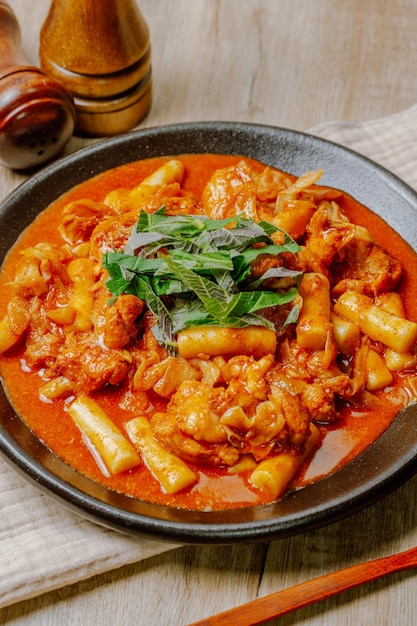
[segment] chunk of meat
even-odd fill
[[[157,352],[144,353],[137,358],[138,364],[133,380],[133,385],[136,390],[141,391],[148,391],[152,388],[155,393],[164,398],[170,398],[182,383],[191,380],[199,380],[202,376],[201,371],[195,367],[186,359],[179,357],[167,357],[161,360]]]
[[[121,294],[113,304],[108,305],[105,309],[105,321],[103,329],[104,337],[104,342],[107,347],[115,349],[124,347],[126,345],[137,336],[138,329],[136,324],[136,320],[144,310],[145,304],[143,300],[131,294]]]
[[[163,445],[184,459],[215,466],[234,465],[241,455],[250,453],[258,460],[283,449],[303,447],[309,433],[309,414],[300,397],[281,387],[271,387],[264,378],[272,363],[266,357],[257,362],[252,359],[234,359],[229,371],[230,377],[224,384],[214,387],[203,381],[189,380],[180,385],[168,404],[165,412],[155,414],[151,419],[153,432]]]
[[[277,413],[283,416],[285,424],[283,430],[280,434],[281,446],[284,441],[287,445],[294,446],[302,446],[306,441],[310,432],[310,418],[308,410],[299,397],[290,393],[285,389],[281,387],[272,387],[271,399],[276,407]]]
[[[16,266],[14,281],[10,284],[15,294],[24,298],[37,297],[47,294],[50,288],[55,285],[58,289],[69,280],[66,269],[66,263],[69,258],[69,252],[64,248],[53,244],[39,243],[34,246],[26,248],[22,253],[21,257]]]
[[[62,333],[59,332],[53,324],[49,324],[47,318],[39,307],[35,307],[33,302],[32,307],[30,320],[26,338],[26,348],[23,357],[31,367],[39,366],[40,367],[44,366],[48,367],[52,365],[62,346],[63,342]]]
[[[66,343],[65,348],[59,352],[51,370],[55,376],[63,376],[74,383],[75,388],[80,388],[89,392],[99,389],[105,384],[118,385],[125,377],[130,368],[132,359],[128,351],[103,349],[100,345],[91,344],[91,334],[82,341],[79,336],[70,338]]]
[[[337,398],[342,398],[350,400],[363,391],[366,383],[366,372],[365,361],[368,348],[365,344],[358,349],[348,371],[342,371],[336,361],[337,351],[334,347],[333,342],[329,341],[324,350],[312,351],[301,348],[295,341],[286,339],[280,344],[277,366],[268,372],[266,378],[272,389],[284,388],[301,399],[303,405],[307,410],[311,420],[321,423],[334,423],[339,417],[336,405]]]
[[[346,291],[353,290],[371,297],[395,290],[402,276],[402,265],[380,246],[372,242],[354,239],[344,250],[343,260],[333,265],[333,294],[338,297]]]
[[[222,393],[220,389],[213,388],[204,383],[190,380],[182,385],[168,404],[167,411],[163,413],[156,413],[151,419],[152,430],[157,439],[168,449],[185,460],[216,466],[230,466],[236,463],[240,455],[239,449],[230,444],[227,439],[227,434],[220,424],[220,415],[213,410],[216,403],[216,395]]]
[[[285,173],[270,167],[266,167],[261,174],[255,177],[256,185],[256,194],[258,199],[262,202],[275,202],[279,194],[280,193],[287,190],[293,183],[293,178]]]
[[[256,202],[256,185],[252,170],[246,162],[242,161],[235,166],[220,169],[215,172],[203,191],[202,198],[203,206],[205,213],[213,219],[222,219],[241,214],[248,218],[258,221]]]
[[[317,382],[314,382],[306,386],[301,396],[303,403],[307,409],[311,420],[317,423],[334,423],[338,418],[338,416],[335,404],[335,395],[333,391],[327,387]]]
[[[134,211],[115,218],[108,218],[99,223],[94,229],[91,235],[90,244],[90,255],[97,263],[101,264],[104,253],[113,250],[119,251],[123,250],[127,240],[129,237],[133,226],[137,220],[137,213]]]
[[[65,206],[59,228],[64,240],[72,244],[76,244],[88,241],[95,227],[102,221],[114,215],[114,211],[108,206],[103,203],[97,202],[90,199],[82,199],[71,202]]]
[[[334,202],[329,202],[325,201],[321,203],[311,219],[307,227],[307,236],[305,245],[298,255],[298,259],[301,266],[304,271],[313,271],[329,276],[329,268],[334,259],[355,236],[355,227],[342,212],[339,206]]]

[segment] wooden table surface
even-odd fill
[[[231,120],[264,123],[301,130],[333,120],[361,121],[386,116],[417,103],[417,2],[413,0],[348,0],[138,0],[150,28],[153,54],[154,97],[153,107],[143,126],[198,120]],[[413,479],[383,501],[342,522],[292,538],[262,544],[227,547],[185,547],[0,610],[0,624],[27,625],[180,626],[279,589],[340,568],[417,545],[417,479]],[[286,616],[269,624],[315,626],[348,626],[417,624],[416,580],[411,572],[403,572]],[[30,61],[37,64],[39,32],[49,7],[49,0],[9,0],[21,24],[23,52]],[[0,194],[2,198],[23,180],[23,176],[0,167]],[[87,142],[73,138],[68,149],[73,150]]]

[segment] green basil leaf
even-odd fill
[[[215,325],[240,328],[250,325],[262,325],[272,329],[275,325],[257,312],[268,308],[285,305],[295,298],[303,274],[281,267],[272,267],[257,279],[251,276],[250,265],[261,254],[275,255],[298,252],[300,246],[284,232],[283,244],[274,244],[271,236],[280,229],[266,222],[257,223],[240,215],[222,220],[213,220],[205,216],[195,215],[166,216],[165,206],[152,214],[141,211],[123,252],[107,252],[103,258],[103,265],[110,275],[106,285],[115,298],[124,293],[131,293],[143,299],[158,321],[152,329],[156,337],[171,353],[175,353],[175,334],[186,328],[202,325]],[[292,306],[282,328],[298,319],[298,306]],[[275,289],[264,287],[268,279]]]

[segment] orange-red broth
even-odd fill
[[[250,485],[246,476],[230,475],[227,470],[189,466],[198,473],[200,479],[197,485],[180,493],[169,495],[162,493],[159,484],[143,465],[115,476],[107,477],[102,473],[65,408],[65,400],[58,400],[46,404],[39,399],[39,387],[44,383],[36,371],[25,371],[20,359],[22,351],[21,346],[0,357],[0,374],[12,404],[30,428],[46,445],[70,465],[93,480],[115,490],[145,501],[198,510],[235,508],[266,503],[270,498]],[[323,440],[312,459],[307,460],[290,487],[299,488],[332,472],[356,456],[367,447],[389,426],[396,414],[410,399],[411,392],[397,376],[396,382],[382,393],[385,400],[383,410],[352,411],[347,405],[341,409],[341,418],[334,427],[321,427]],[[58,228],[62,208],[71,201],[88,197],[99,202],[111,190],[119,187],[132,188],[167,160],[158,158],[141,161],[116,168],[99,175],[75,187],[46,208],[24,232],[7,256],[0,277],[0,286],[3,296],[0,306],[0,319],[4,316],[9,294],[6,282],[12,279],[17,259],[21,250],[42,241],[62,243]],[[338,202],[343,210],[353,222],[365,225],[377,241],[388,248],[405,268],[400,290],[408,317],[417,321],[417,258],[413,250],[380,218],[345,194]],[[214,170],[237,163],[241,158],[230,156],[208,155],[184,155],[181,159],[185,166],[184,188],[199,196]],[[121,407],[126,390],[121,387],[110,390],[106,388],[94,397],[119,426],[136,416]],[[251,162],[253,166],[262,169],[262,165]]]

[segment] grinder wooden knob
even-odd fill
[[[73,133],[75,122],[75,110],[72,98],[68,91],[54,79],[47,76],[38,68],[29,65],[20,48],[20,28],[16,17],[8,3],[0,0],[0,163],[14,169],[24,169],[33,168],[53,159],[63,148]]]
[[[151,53],[148,27],[135,0],[52,0],[50,9],[41,31],[39,55],[42,69],[67,87],[73,97],[77,114],[75,134],[90,136],[103,136],[114,135],[128,130],[140,122],[147,113],[151,104],[152,85],[151,80]]]

